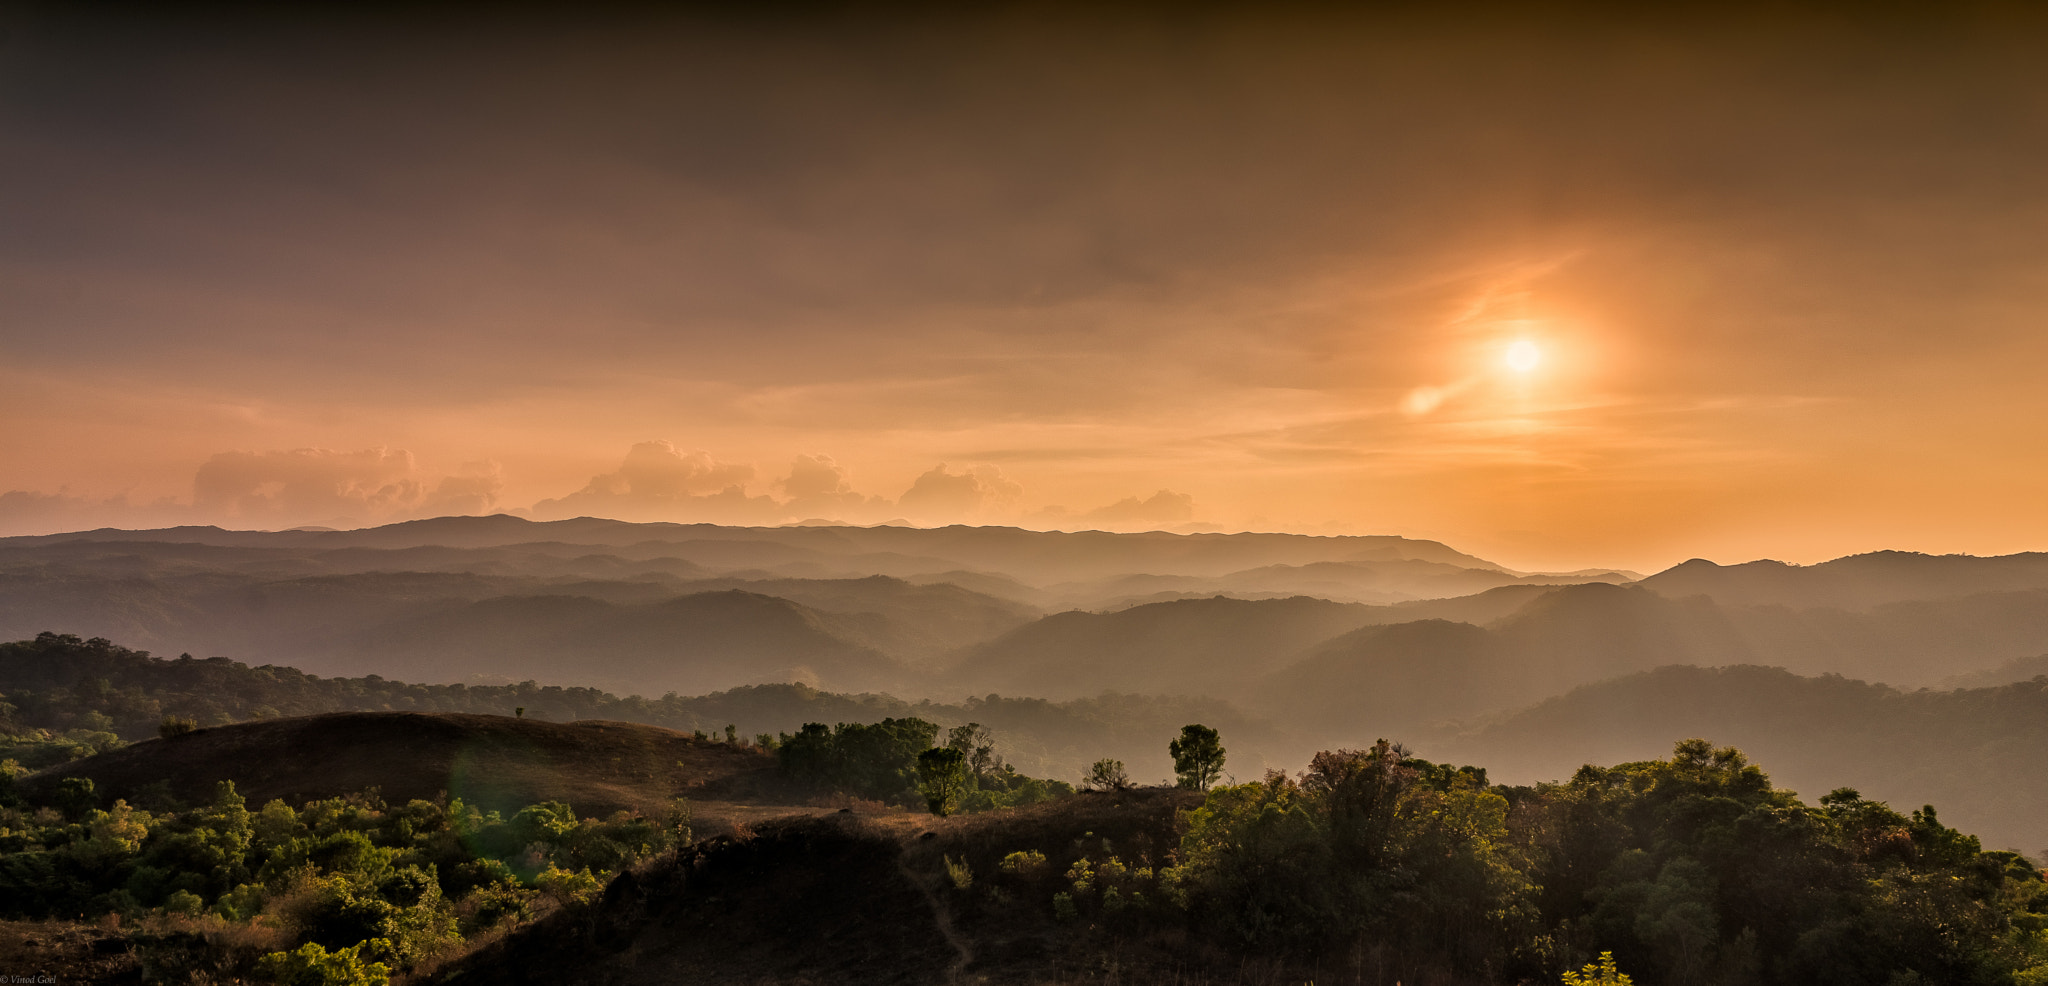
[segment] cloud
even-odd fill
[[[220,452],[201,463],[194,476],[190,503],[164,498],[145,503],[133,502],[125,493],[99,498],[68,492],[46,493],[16,490],[0,495],[0,535],[63,532],[106,526],[139,529],[195,524],[271,529],[303,525],[353,527],[433,516],[492,513],[502,489],[501,468],[491,461],[465,463],[457,474],[434,480],[417,476],[414,458],[408,451],[377,448],[354,451],[304,448],[285,450]]]
[[[633,521],[701,522],[748,525],[779,523],[784,517],[784,505],[770,496],[748,496],[743,485],[755,474],[753,465],[721,462],[703,450],[681,451],[665,440],[633,444],[617,471],[594,476],[582,490],[557,499],[544,499],[534,505],[531,512],[536,519],[547,520],[586,515]]]
[[[304,448],[258,452],[229,451],[215,455],[200,467],[194,479],[193,508],[199,515],[234,520],[346,526],[410,513],[430,495],[425,484],[411,476],[415,463],[409,451],[378,448],[355,451]]]
[[[943,463],[919,476],[898,501],[855,491],[849,470],[827,454],[804,454],[793,457],[788,474],[769,485],[784,496],[749,493],[745,485],[756,473],[751,465],[722,462],[703,450],[684,452],[664,440],[633,445],[619,471],[594,476],[583,489],[563,497],[536,502],[530,514],[541,521],[583,515],[640,521],[766,525],[818,519],[855,523],[875,523],[906,516],[920,523],[984,522],[1004,517],[1022,494],[1023,487],[994,466],[979,465],[954,473]]]
[[[848,471],[827,455],[797,455],[792,463],[790,475],[777,483],[792,500],[836,497],[852,492]]]
[[[463,463],[458,474],[442,478],[415,511],[419,516],[480,515],[492,512],[502,489],[502,467],[495,461]]]
[[[63,491],[47,493],[16,490],[0,494],[0,535],[47,534],[115,526],[137,529],[176,526],[194,522],[190,506],[165,499],[146,504],[132,503],[125,494],[99,499]]]
[[[860,523],[876,522],[893,516],[894,504],[885,498],[865,495],[853,490],[849,472],[829,455],[797,455],[792,462],[790,474],[776,484],[789,498],[783,508],[792,519],[824,519]]]
[[[755,470],[751,465],[719,462],[702,449],[684,453],[667,441],[650,441],[633,445],[617,472],[593,477],[585,492],[599,491],[630,496],[658,497],[719,492],[734,486],[742,486],[752,478]]]
[[[916,524],[1021,523],[1029,526],[1120,530],[1185,528],[1195,515],[1193,497],[1166,489],[1079,513],[1058,506],[1028,511],[1023,506],[1024,486],[993,465],[976,464],[956,470],[944,462],[918,475],[899,499],[857,491],[850,470],[829,454],[794,455],[786,473],[755,493],[746,485],[758,472],[752,464],[722,461],[705,450],[685,450],[663,440],[631,445],[615,470],[594,475],[577,491],[513,512],[542,521],[589,515],[623,520],[763,526],[809,521],[867,524],[906,520]],[[306,525],[357,527],[435,516],[486,514],[503,508],[504,470],[495,460],[462,463],[451,475],[422,475],[410,451],[380,447],[359,450],[305,449],[217,452],[196,469],[191,501],[132,502],[129,497],[19,491],[0,494],[0,536],[82,530],[106,526],[134,529],[192,524],[275,529]]]
[[[1182,531],[1213,529],[1215,525],[1194,525],[1195,505],[1193,495],[1162,489],[1145,498],[1133,496],[1093,510],[1077,513],[1060,506],[1050,506],[1027,515],[1027,522],[1061,530],[1101,529],[1112,530],[1151,530],[1160,529]]]
[[[918,520],[953,522],[979,519],[1012,505],[1023,492],[1022,486],[1006,477],[998,467],[984,465],[976,466],[959,473],[951,473],[943,463],[918,477],[897,502],[898,508]]]

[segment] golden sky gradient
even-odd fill
[[[0,492],[0,533],[199,522],[248,527],[365,524],[447,511],[774,523],[806,518],[1430,536],[1519,568],[1663,567],[1689,557],[1809,561],[1880,548],[2003,554],[2048,546],[2048,21],[2037,8],[1958,5],[1878,16],[1856,6],[1632,14],[1597,6],[1227,10],[1112,14],[1026,4],[964,15],[436,17],[416,13],[285,19],[9,8],[0,45]],[[1508,365],[1517,342],[1541,355],[1526,372]]]

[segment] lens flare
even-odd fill
[[[1542,352],[1535,343],[1527,340],[1520,340],[1509,346],[1504,357],[1506,365],[1512,370],[1518,373],[1527,373],[1533,371],[1542,361]]]

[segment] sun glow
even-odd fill
[[[1543,354],[1541,350],[1533,341],[1521,340],[1515,342],[1506,349],[1504,360],[1508,368],[1518,373],[1530,373],[1542,362]]]

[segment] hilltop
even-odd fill
[[[736,796],[788,802],[774,776],[774,758],[755,749],[703,740],[660,727],[620,722],[547,723],[501,715],[354,712],[317,715],[206,728],[178,737],[148,741],[40,771],[21,782],[27,796],[45,796],[69,777],[90,778],[101,798],[202,803],[212,798],[218,781],[233,781],[244,797],[258,804],[277,798],[292,805],[374,789],[392,803],[448,796],[488,810],[508,811],[543,801],[566,801],[582,813],[602,816],[619,810],[660,811],[675,797],[724,801]]]
[[[1068,856],[1100,858],[1108,845],[1132,859],[1165,860],[1177,842],[1175,812],[1201,805],[1200,793],[1162,789],[1076,795],[1061,801],[981,816],[873,818],[846,813],[760,825],[748,837],[716,839],[617,879],[589,914],[523,929],[439,972],[434,981],[507,983],[708,984],[745,981],[907,983],[996,977],[999,981],[1068,981],[1095,966],[1094,944],[1035,900],[969,895],[948,874],[948,866],[1015,890],[1065,886],[1049,867],[1042,878],[1019,881],[1001,870],[1006,853],[1040,847],[1065,870]],[[1215,947],[1172,950],[1130,942],[1125,962],[1141,973],[1174,966],[1228,966],[1230,958]]]

